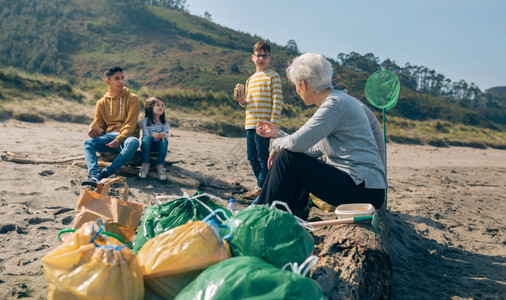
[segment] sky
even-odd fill
[[[506,86],[506,0],[381,0],[358,0],[354,1],[334,0],[253,0],[249,1],[237,0],[186,0],[191,15],[203,16],[206,11],[210,13],[213,22],[229,28],[261,37],[279,45],[286,45],[289,40],[295,40],[300,52],[314,52],[336,60],[339,53],[356,52],[360,54],[373,53],[381,62],[388,58],[394,61],[403,68],[406,63],[431,69],[455,82],[463,79],[468,83],[474,83],[483,91],[494,86]]]

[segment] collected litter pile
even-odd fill
[[[62,244],[43,258],[42,262],[48,284],[48,299],[144,299],[144,287],[142,273],[134,253],[124,244],[115,238],[107,235],[102,232],[104,224],[99,220],[85,223]]]
[[[140,205],[127,201],[128,189],[124,180],[114,179],[124,185],[124,200],[105,195],[113,180],[98,185],[97,192],[87,190],[82,192],[78,201],[77,215],[73,226],[75,230],[63,230],[62,244],[43,258],[42,262],[48,284],[48,299],[90,299],[94,297],[104,299],[241,299],[254,297],[266,299],[323,299],[324,295],[319,282],[306,276],[319,259],[312,255],[315,241],[302,220],[298,220],[289,212],[277,208],[281,203],[270,205],[254,205],[241,210],[235,214],[213,201],[213,199],[226,206],[226,201],[208,194],[199,194],[173,199],[147,208],[139,213]],[[132,229],[132,223],[140,226]]]

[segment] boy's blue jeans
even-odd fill
[[[114,140],[117,136],[117,134],[107,133],[98,137],[86,139],[83,143],[84,149],[84,153],[89,175],[97,176],[100,172],[98,165],[96,152],[119,152],[119,154],[111,164],[111,165],[102,170],[109,175],[115,174],[119,168],[128,162],[135,154],[139,146],[139,140],[135,137],[132,136],[125,139],[121,145],[117,149],[108,147],[106,145]]]
[[[263,185],[268,172],[267,164],[269,156],[269,148],[270,138],[264,138],[256,134],[256,129],[246,129],[247,151],[247,158],[253,170],[254,174],[257,179],[257,185],[261,188]]]
[[[162,140],[156,140],[149,136],[143,136],[142,141],[141,147],[142,153],[142,163],[150,163],[150,152],[154,151],[158,152],[157,164],[163,166],[165,163],[165,158],[167,154],[168,144],[168,139],[166,138]]]

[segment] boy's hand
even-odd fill
[[[245,100],[244,85],[240,84],[236,84],[236,86],[234,89],[234,96],[238,102],[242,105],[244,105],[246,101]]]
[[[108,147],[113,148],[118,148],[120,145],[118,141],[117,140],[113,140],[113,141],[105,145]]]
[[[256,132],[257,134],[265,138],[275,138],[277,137],[279,132],[279,128],[270,122],[257,120]]]
[[[88,132],[88,136],[92,138],[98,137],[100,134],[100,130],[96,128],[90,128]]]

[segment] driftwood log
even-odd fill
[[[24,156],[17,153],[6,151],[1,154],[2,160],[16,163],[27,164],[71,164],[86,168],[86,164],[84,160],[84,156],[73,157],[60,159],[41,159]],[[168,181],[190,187],[199,187],[201,183],[197,180],[188,176],[177,174],[166,173]],[[138,173],[138,169],[132,166],[132,161],[127,166],[123,166],[118,170],[118,174],[136,176]],[[99,161],[98,163],[101,168],[108,166],[112,163],[109,162]],[[150,171],[149,175],[153,177],[158,177],[157,172]],[[168,164],[178,163],[177,162],[168,162]],[[105,155],[107,158],[111,159],[111,156]]]
[[[209,187],[218,189],[235,190],[243,190],[244,188],[239,182],[222,178],[216,178],[193,172],[172,166],[174,164],[182,162],[183,161],[165,161],[165,165],[167,166],[167,177],[170,182],[192,187]],[[123,172],[126,175],[138,175],[138,170],[134,169],[142,164],[142,154],[139,149],[132,159],[123,167],[117,173]],[[100,153],[100,158],[105,162],[112,162],[118,154],[114,153]],[[150,156],[151,164],[153,165],[157,158],[157,153],[153,152]],[[151,171],[148,175],[156,178],[157,174]]]
[[[330,299],[388,299],[391,295],[393,275],[392,265],[389,242],[389,227],[386,219],[388,214],[381,208],[378,212],[378,229],[376,235],[370,224],[359,224],[337,225],[331,226],[320,248],[318,263],[312,268],[311,277],[319,282],[326,296]]]
[[[26,156],[21,155],[21,154],[8,151],[4,151],[1,155],[2,160],[16,163],[27,164],[70,164],[75,161],[84,160],[84,155],[59,159],[46,159],[34,158]],[[106,162],[112,162],[116,157],[118,153],[101,153],[99,155],[100,159]],[[126,164],[132,166],[140,166],[142,158],[141,159],[141,154],[138,150],[134,157]],[[182,161],[165,161],[165,165],[169,165],[176,164]],[[150,159],[155,160],[157,156],[152,156]]]
[[[80,156],[60,159],[40,159],[23,156],[19,154],[7,151],[1,154],[1,156],[2,160],[12,162],[24,164],[64,164],[68,163],[69,164],[73,162],[73,161],[80,160],[84,159],[84,156]]]
[[[193,178],[183,175],[178,174],[174,174],[167,172],[166,175],[168,181],[174,183],[183,185],[189,187],[200,187],[200,182]],[[118,169],[117,174],[122,175],[137,176],[139,172],[138,168],[130,166],[123,166]],[[81,167],[86,168],[86,161],[74,161],[73,165]],[[110,162],[98,161],[99,168],[103,168],[108,166],[111,164]],[[157,179],[158,175],[155,171],[150,171],[148,175]]]
[[[243,190],[245,189],[239,182],[226,179],[220,179],[192,172],[173,166],[166,167],[166,171],[167,181],[189,187],[207,187],[225,190]],[[139,172],[139,167],[127,165],[121,167],[117,172],[118,175],[133,176],[137,176]],[[72,164],[86,169],[86,165],[85,161],[76,161]],[[98,161],[99,168],[103,168],[110,165],[110,162]],[[151,169],[148,175],[156,179],[158,176],[156,172]]]
[[[166,161],[164,165],[168,166],[166,174],[168,181],[174,183],[190,187],[209,187],[217,189],[236,190],[244,190],[240,183],[236,181],[225,179],[220,179],[198,173],[190,172],[186,170],[172,166],[183,161]],[[15,163],[26,164],[70,164],[86,168],[86,164],[84,160],[84,156],[80,156],[58,159],[43,159],[30,157],[17,153],[7,151],[3,151],[0,155],[2,160]],[[137,177],[141,163],[141,152],[138,150],[133,159],[119,169],[117,173],[120,175],[133,176]],[[116,158],[117,153],[100,153],[98,164],[101,169],[110,165],[112,161]],[[151,169],[148,176],[156,178],[158,177],[157,173]],[[152,153],[150,157],[154,166],[154,162],[157,158],[157,153]]]
[[[142,153],[139,149],[137,151],[133,157],[130,161],[128,161],[126,165],[131,166],[140,166],[142,163]],[[111,162],[117,157],[118,153],[114,152],[106,152],[104,153],[99,153],[100,157],[100,160],[107,162]],[[157,159],[157,152],[152,152],[150,155],[150,160],[153,164]],[[170,161],[166,160],[164,165],[171,165],[182,162],[183,161]]]

